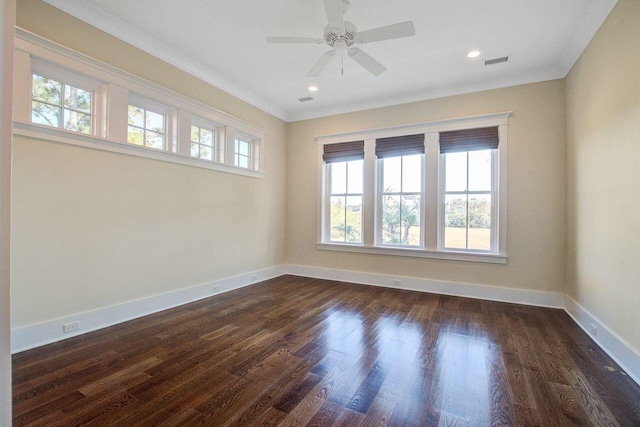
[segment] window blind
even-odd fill
[[[480,150],[493,149],[498,149],[499,143],[498,126],[494,127],[480,128],[440,132],[439,137],[440,153],[445,153]]]
[[[406,155],[421,154],[425,153],[425,139],[424,134],[417,134],[415,135],[408,135],[393,137],[381,138],[376,140],[375,154],[378,158],[393,157]]]
[[[339,162],[356,160],[360,160],[364,159],[364,141],[354,141],[352,142],[324,144],[323,161],[327,163]]]

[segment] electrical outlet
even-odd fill
[[[590,331],[593,336],[597,336],[597,329],[598,329],[596,325],[594,324],[590,324]]]
[[[394,279],[392,282],[393,286],[399,287],[400,285],[401,287],[401,281],[397,279]]]
[[[63,325],[63,333],[68,333],[79,330],[80,328],[80,323],[79,321],[76,321],[64,324]]]
[[[217,285],[212,285],[211,291],[213,292],[211,293],[216,293],[220,291],[220,285],[215,284]]]
[[[251,281],[253,282],[257,280],[257,275],[251,275]]]

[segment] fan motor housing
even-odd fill
[[[326,44],[337,49],[339,49],[344,46],[348,48],[355,44],[355,37],[357,33],[357,27],[352,23],[344,20],[345,29],[344,33],[336,32],[336,28],[331,28],[328,24],[325,28],[324,35],[324,39]]]

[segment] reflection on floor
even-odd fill
[[[198,425],[354,425],[473,426],[640,425],[640,389],[577,327],[563,311],[288,276],[282,277],[23,353],[14,356],[14,425],[72,426],[81,424],[101,426]]]

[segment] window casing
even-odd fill
[[[488,115],[423,123],[398,127],[318,137],[320,186],[319,191],[319,204],[318,249],[329,250],[493,263],[507,263],[506,242],[507,130],[509,113],[497,113]],[[362,223],[362,236],[359,242],[347,242],[330,234],[331,222],[331,197],[349,195],[334,193],[330,188],[334,165],[323,160],[325,145],[337,145],[354,139],[364,139],[363,181],[361,213]],[[482,150],[475,147],[461,153],[440,153],[440,133],[463,129],[468,131],[492,126],[499,136],[499,147]],[[403,137],[417,132],[424,132],[424,154],[384,155],[377,154],[376,140]],[[455,172],[461,170],[453,165],[457,161],[463,166],[464,176],[456,176]],[[393,227],[389,227],[389,216],[393,219]],[[416,218],[405,218],[414,213]],[[404,213],[401,206],[404,199]]]

